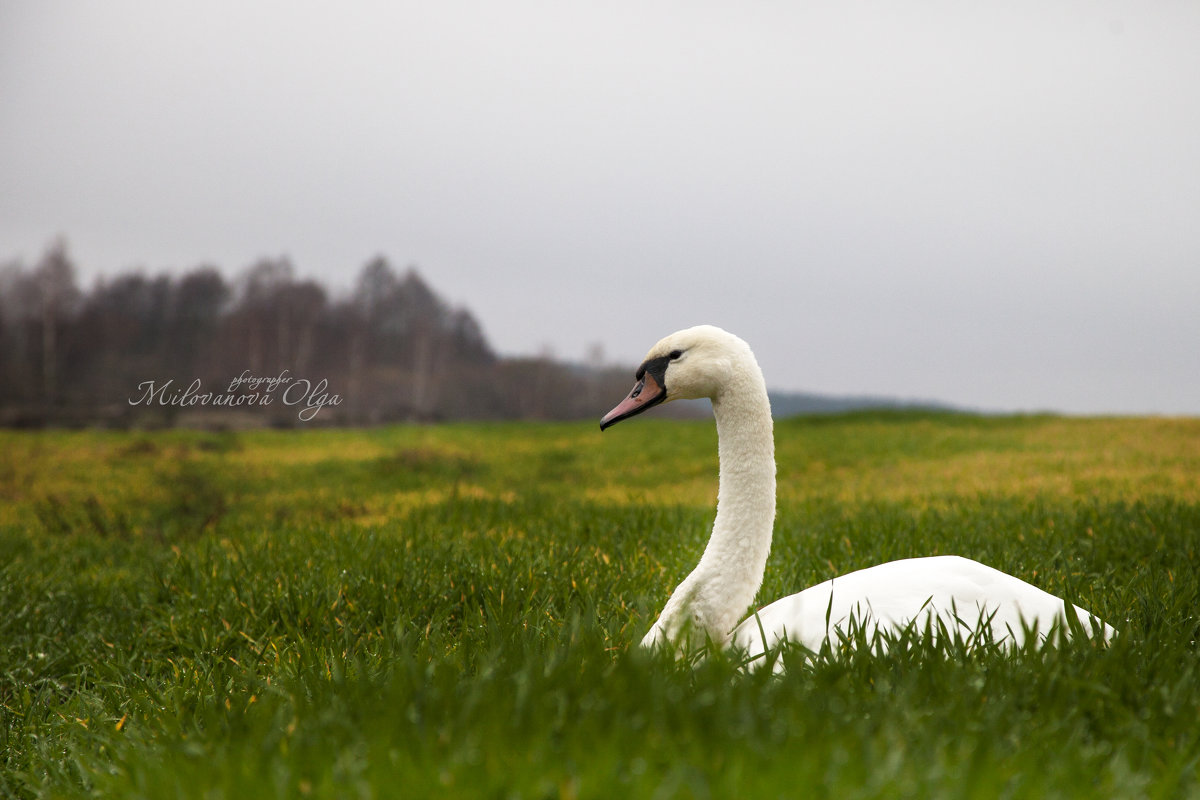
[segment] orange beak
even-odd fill
[[[639,376],[638,383],[634,386],[629,395],[600,420],[601,431],[620,421],[638,414],[666,400],[666,391],[648,370],[643,370]]]

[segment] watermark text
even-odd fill
[[[315,382],[305,378],[292,377],[287,369],[276,376],[256,376],[246,369],[242,374],[232,379],[223,393],[205,390],[201,380],[197,378],[186,384],[179,383],[173,378],[162,381],[149,380],[139,383],[135,394],[128,399],[129,405],[187,408],[203,407],[224,408],[256,408],[269,407],[277,401],[284,406],[297,408],[297,417],[304,422],[312,421],[323,408],[339,406],[343,398],[329,390],[328,380],[323,378]]]

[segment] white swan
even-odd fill
[[[963,557],[945,556],[897,560],[841,576],[772,603],[737,625],[760,587],[771,543],[775,512],[776,477],[772,418],[763,375],[749,346],[742,339],[714,326],[700,326],[676,332],[654,345],[636,374],[637,382],[630,394],[601,420],[601,430],[663,402],[681,398],[711,398],[718,433],[720,473],[717,512],[710,538],[698,565],[673,592],[661,614],[642,641],[642,647],[668,645],[687,652],[708,642],[739,647],[753,660],[785,639],[817,652],[825,640],[854,621],[870,637],[877,633],[897,633],[906,625],[942,624],[968,641],[981,625],[990,625],[992,641],[1020,645],[1030,630],[1042,637],[1064,622],[1066,602],[1017,578]],[[1100,631],[1107,640],[1115,630],[1080,607],[1071,606],[1086,633]]]

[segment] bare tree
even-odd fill
[[[279,293],[292,283],[294,269],[286,257],[261,259],[247,269],[239,283],[240,297],[231,319],[235,327],[234,339],[244,345],[244,354],[248,362],[245,367],[260,375],[269,369],[268,365],[287,361],[290,343],[287,338],[289,323],[286,310],[276,303]]]
[[[278,297],[288,323],[288,339],[293,342],[291,353],[291,360],[294,370],[302,374],[307,372],[312,361],[315,333],[321,317],[326,307],[326,291],[319,285],[311,280],[291,284],[281,289]]]
[[[42,352],[41,356],[42,392],[44,402],[53,406],[59,399],[59,387],[58,383],[60,330],[78,302],[80,295],[75,282],[75,268],[68,254],[65,240],[60,238],[54,241],[44,253],[35,270],[34,276],[38,293],[38,303],[40,308]]]
[[[0,269],[0,376],[0,399],[12,405],[28,403],[35,399],[39,390],[34,360],[30,351],[36,327],[40,322],[40,293],[34,278],[20,262],[13,261]]]
[[[216,340],[222,317],[231,296],[231,290],[220,273],[213,266],[197,267],[183,276],[174,289],[171,338],[168,359],[175,368],[187,375],[200,368],[206,373],[213,367],[211,354],[216,350]]]

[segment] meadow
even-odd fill
[[[864,414],[777,422],[779,505],[775,539],[759,601],[764,603],[840,573],[905,556],[959,553],[990,564],[1091,609],[1121,630],[1109,647],[1082,638],[1039,650],[963,650],[926,640],[881,654],[863,650],[789,658],[787,674],[740,673],[736,661],[719,654],[685,665],[633,648],[702,551],[716,498],[716,434],[712,423],[639,418],[601,435],[594,424],[503,424],[349,430],[0,433],[0,797],[234,798],[587,797],[895,798],[1200,797],[1200,420]]]

